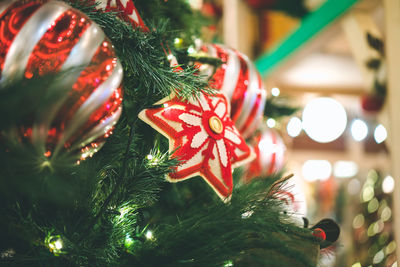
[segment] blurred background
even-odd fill
[[[397,245],[395,235],[396,209],[398,194],[395,188],[395,178],[400,166],[397,135],[399,121],[396,117],[400,109],[396,104],[397,88],[396,62],[400,41],[396,34],[400,26],[400,7],[398,1],[387,0],[190,0],[192,7],[201,11],[212,23],[203,29],[203,41],[224,43],[247,55],[253,60],[262,76],[268,97],[267,110],[270,102],[276,105],[295,107],[297,111],[292,115],[281,118],[269,117],[264,123],[281,137],[283,145],[273,147],[283,159],[286,173],[294,173],[292,181],[293,205],[297,213],[308,218],[311,225],[324,217],[332,217],[340,224],[342,233],[335,252],[323,257],[323,266],[397,266],[396,253]],[[260,153],[264,152],[260,141]]]

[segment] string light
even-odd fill
[[[381,218],[383,222],[384,220],[384,222],[389,220],[391,217],[391,211],[390,207],[386,206],[382,211],[381,214]]]
[[[361,214],[359,214],[354,217],[352,225],[354,229],[358,229],[358,228],[362,227],[365,221],[363,214],[359,213]]]
[[[374,188],[370,185],[366,186],[363,190],[362,195],[362,200],[365,202],[367,202],[371,200],[374,196]]]
[[[300,133],[302,129],[302,121],[297,117],[292,117],[289,121],[287,125],[287,131],[289,136],[293,137],[293,138],[298,136]]]
[[[45,240],[45,242],[49,249],[53,254],[57,256],[63,253],[62,248],[63,250],[63,243],[60,235],[56,235],[54,236],[48,235]]]
[[[233,266],[233,262],[230,260],[226,261],[225,261],[223,266],[225,267],[229,267]]]
[[[153,240],[154,238],[152,231],[148,230],[147,230],[145,234],[145,237],[149,240]]]
[[[180,47],[183,43],[183,39],[181,38],[175,38],[174,40],[174,44],[176,47]]]
[[[379,202],[377,198],[375,196],[373,199],[369,201],[367,208],[368,212],[371,213],[375,212],[379,207]]]
[[[271,118],[268,118],[266,123],[269,128],[274,128],[276,126],[276,122],[275,119]]]
[[[188,54],[192,54],[196,51],[194,47],[192,46],[190,46],[187,50]]]
[[[131,238],[129,234],[126,234],[124,245],[127,249],[131,249],[133,245],[135,242],[135,240]]]
[[[361,141],[363,140],[367,137],[368,133],[368,128],[367,124],[363,121],[359,119],[357,119],[353,121],[351,125],[351,133],[355,141]]]
[[[271,92],[272,96],[276,97],[280,95],[280,92],[279,88],[275,87],[271,89]]]
[[[126,214],[131,213],[134,209],[135,208],[130,206],[127,206],[123,207],[119,209],[119,214],[120,212],[119,218],[123,218]]]
[[[242,213],[241,217],[243,218],[241,219],[246,219],[250,217],[251,217],[251,215],[255,212],[251,210],[249,211],[245,211],[247,212]]]
[[[381,251],[378,251],[375,255],[373,259],[373,263],[376,264],[381,263],[384,258],[384,254],[383,250],[379,250]]]
[[[0,258],[9,258],[14,257],[15,253],[16,254],[15,250],[11,249],[8,249],[4,251],[1,251],[0,256]]]
[[[397,246],[396,247],[396,242],[394,241],[392,241],[386,246],[385,251],[387,255],[390,254],[394,252]]]
[[[382,188],[383,192],[388,194],[393,192],[394,188],[395,182],[394,178],[391,176],[389,175],[385,177],[382,183]]]
[[[387,131],[385,127],[381,124],[380,124],[375,128],[374,133],[374,137],[375,141],[379,144],[386,140],[387,136]]]

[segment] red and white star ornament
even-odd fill
[[[161,108],[145,109],[139,114],[139,118],[169,139],[169,150],[172,155],[182,161],[180,165],[176,167],[175,171],[167,175],[167,180],[171,182],[179,182],[199,175],[210,185],[222,200],[229,201],[233,189],[232,172],[234,168],[252,160],[254,156],[251,149],[243,139],[230,118],[230,107],[229,102],[223,94],[209,95],[202,93],[201,95],[192,99],[187,102],[183,102],[173,95],[169,96],[156,104],[163,104]]]

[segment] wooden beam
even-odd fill
[[[400,256],[400,115],[400,107],[399,103],[400,97],[400,69],[398,65],[400,61],[400,0],[384,0],[385,14],[385,20],[386,42],[385,44],[388,70],[388,93],[387,100],[390,122],[389,134],[390,136],[390,147],[392,167],[392,175],[395,180],[395,185],[393,195],[393,215],[394,225],[392,228],[395,232],[395,240],[397,245],[396,252],[398,260]]]
[[[301,47],[305,43],[345,12],[359,0],[327,0],[320,8],[313,12],[303,19],[299,28],[295,31],[273,51],[264,54],[256,60],[256,66],[263,76],[267,75],[274,68],[280,63],[285,60]]]

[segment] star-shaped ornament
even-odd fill
[[[167,180],[171,182],[178,182],[199,175],[211,186],[222,200],[229,201],[233,188],[232,169],[250,161],[254,158],[254,153],[241,136],[230,117],[230,106],[226,96],[222,94],[210,95],[203,93],[185,103],[172,94],[156,104],[162,104],[161,108],[146,109],[140,112],[138,117],[169,139],[169,152],[181,161],[180,165],[176,167],[175,171],[167,175]]]

